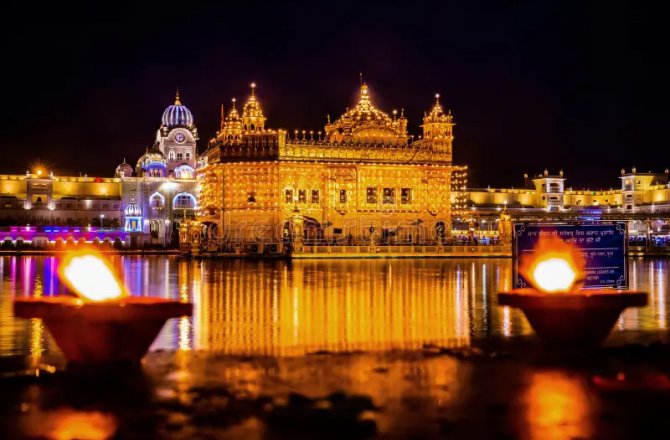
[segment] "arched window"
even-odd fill
[[[194,169],[190,166],[185,164],[177,167],[176,167],[174,171],[176,180],[177,179],[193,179],[195,175]]]
[[[164,196],[157,192],[150,196],[150,207],[153,209],[160,209],[164,208],[165,204],[165,201]]]
[[[175,160],[175,154],[174,150],[169,150],[168,157],[169,160]]]
[[[184,193],[177,194],[173,200],[173,209],[194,209],[196,206],[196,200],[194,196],[190,193],[182,192]]]

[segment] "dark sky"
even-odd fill
[[[3,155],[0,172],[21,173],[38,160],[61,174],[68,173],[108,176],[125,156],[132,164],[152,141],[164,108],[173,101],[175,87],[182,89],[182,102],[192,110],[201,135],[200,150],[218,127],[219,105],[234,96],[243,101],[251,81],[255,81],[270,127],[322,130],[327,113],[334,118],[355,100],[362,71],[375,103],[385,111],[404,106],[412,134],[419,134],[420,118],[438,91],[456,118],[455,163],[470,165],[472,186],[520,186],[523,172],[564,169],[570,186],[616,187],[621,167],[661,171],[670,164],[666,126],[668,69],[663,66],[668,55],[665,15],[635,2],[612,1],[599,3],[559,1],[367,2],[342,1],[287,3],[165,1],[158,3],[90,2],[96,6],[71,7],[65,2],[51,2],[50,7],[27,1],[3,7],[3,78],[0,130]]]

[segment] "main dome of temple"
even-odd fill
[[[346,111],[341,118],[350,118],[358,124],[356,125],[375,124],[390,124],[392,121],[389,115],[378,109],[371,103],[368,86],[364,83],[361,88],[359,101],[355,107]]]
[[[371,102],[369,90],[366,84],[362,83],[358,102],[355,107],[346,110],[344,114],[336,121],[325,126],[326,140],[334,142],[352,141],[366,143],[407,143],[407,121],[402,114],[399,118],[393,117],[375,107]]]
[[[181,104],[179,92],[177,92],[174,104],[166,108],[162,116],[162,125],[169,128],[180,127],[192,128],[194,121],[193,116],[190,110],[185,106]]]

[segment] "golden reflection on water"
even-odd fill
[[[468,345],[472,339],[493,336],[512,337],[532,332],[520,311],[497,306],[496,292],[510,288],[512,283],[512,261],[504,259],[392,260],[313,260],[293,261],[207,260],[203,261],[181,260],[172,257],[115,257],[115,264],[121,265],[125,284],[134,295],[165,297],[194,303],[194,317],[169,320],[153,347],[180,351],[205,350],[234,354],[295,355],[321,350],[334,351],[416,349],[427,343],[448,346]],[[52,295],[64,292],[56,276],[57,262],[55,257],[0,257],[0,354],[21,352],[38,360],[41,355],[53,351],[53,343],[41,323],[12,319],[12,301],[15,295]],[[650,306],[642,309],[630,309],[621,316],[616,328],[620,330],[655,330],[668,328],[668,260],[630,260],[631,288],[650,291]]]
[[[30,323],[30,367],[37,367],[40,363],[41,358],[44,351],[44,324],[42,320],[38,318],[31,318]],[[38,297],[43,296],[43,286],[40,276],[36,276],[34,286],[33,296]]]
[[[189,351],[192,349],[191,342],[191,323],[189,317],[180,317],[178,326],[179,332],[178,346],[180,351]]]
[[[81,411],[64,408],[52,411],[33,411],[20,417],[19,422],[23,432],[30,438],[41,438],[58,440],[81,439],[106,439],[111,438],[117,429],[117,421],[114,416],[107,413],[95,411]]]
[[[195,317],[196,348],[227,353],[248,353],[274,355],[295,355],[317,350],[340,351],[420,348],[425,343],[453,346],[468,344],[470,339],[467,285],[460,272],[441,273],[424,266],[371,261],[353,266],[348,262],[332,261],[299,261],[288,264],[278,263],[259,270],[249,270],[248,264],[236,261],[234,270],[210,272],[203,287]]]
[[[11,270],[7,270],[9,265],[11,268],[11,257],[9,258],[0,258],[0,273],[3,275],[0,281],[0,354],[12,352],[14,348],[16,336],[15,335],[16,327],[12,318],[13,312],[13,307],[12,303],[14,296],[14,291],[15,287],[12,282],[13,278]],[[8,276],[4,275],[8,272]]]
[[[593,415],[596,411],[594,407],[595,403],[589,399],[589,394],[583,379],[578,376],[570,376],[566,371],[539,371],[531,374],[530,382],[524,398],[527,410],[524,419],[527,432],[526,438],[544,440],[578,438],[589,438],[595,433],[592,425]]]

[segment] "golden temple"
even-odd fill
[[[435,103],[423,119],[423,134],[417,141],[408,135],[405,112],[387,114],[374,105],[369,87],[362,82],[357,104],[331,123],[329,116],[323,131],[295,131],[292,136],[287,130],[269,128],[254,83],[240,116],[234,100],[228,114],[222,113],[220,129],[200,158],[198,177],[200,184],[200,222],[206,226],[206,240],[210,242],[272,244],[275,251],[285,245],[297,250],[305,243],[323,242],[344,244],[405,243],[434,239],[450,232],[453,191],[455,204],[459,203],[458,193],[465,190],[465,168],[452,165],[453,115],[444,111],[437,94]]]

